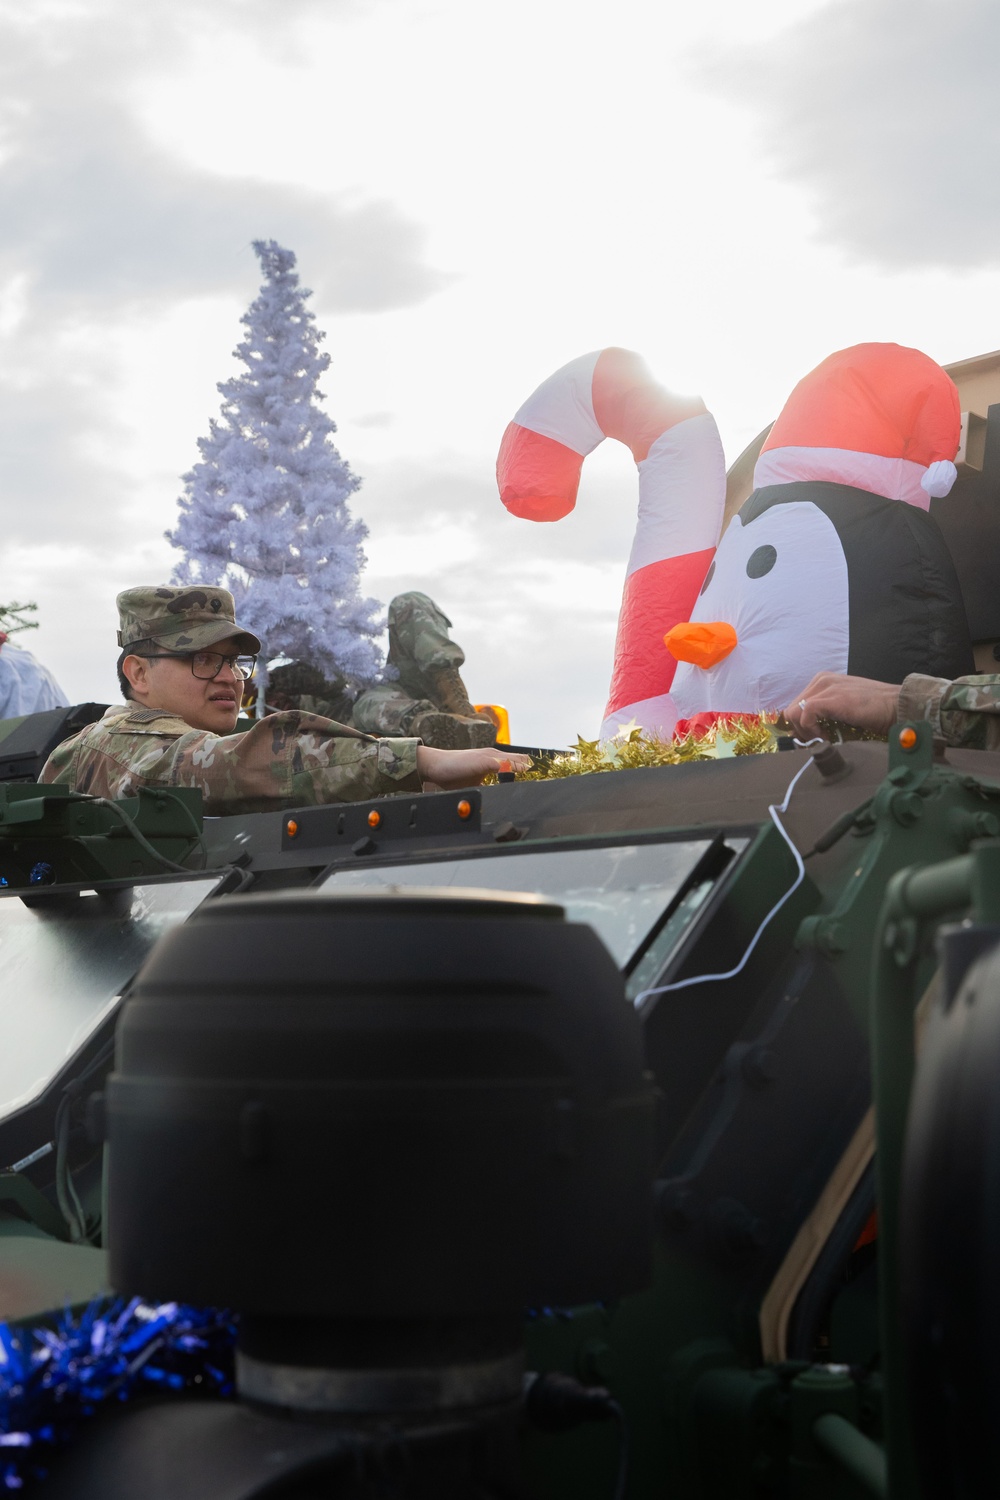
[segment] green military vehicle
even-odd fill
[[[0,1305],[7,1341],[53,1340],[111,1290],[163,1324],[177,1306],[222,1308],[235,1342],[235,1385],[189,1372],[147,1380],[129,1363],[123,1384],[80,1403],[81,1358],[65,1376],[64,1411],[85,1412],[62,1433],[59,1383],[48,1385],[33,1433],[17,1434],[18,1392],[7,1379],[0,1463],[53,1497],[447,1496],[702,1497],[980,1496],[995,1492],[994,1268],[1000,1247],[1000,946],[1000,755],[941,749],[925,724],[896,727],[889,739],[471,790],[204,820],[196,793],[162,790],[111,804],[31,780],[52,739],[96,709],[86,707],[2,725],[0,745],[0,1006]]]
[[[0,724],[0,1485],[72,1500],[230,1500],[389,1496],[407,1500],[852,1500],[977,1500],[1000,1492],[995,1306],[1000,1233],[1000,754],[943,749],[926,724],[896,725],[886,743],[794,746],[769,754],[235,817],[203,818],[198,793],[165,788],[111,803],[35,782],[50,748],[102,711],[88,704]],[[959,483],[938,514],[959,570],[979,670],[994,669],[1000,624],[995,561],[1000,543],[1000,356],[952,367],[967,407]],[[730,472],[729,513],[745,498],[758,440]]]

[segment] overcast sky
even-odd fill
[[[501,508],[492,477],[499,438],[515,409],[542,378],[573,356],[614,343],[637,349],[675,390],[700,390],[719,419],[729,461],[777,411],[794,383],[831,350],[865,339],[896,339],[948,362],[1000,346],[1000,108],[993,73],[1000,9],[984,0],[718,0],[710,8],[645,0],[505,0],[503,7],[445,0],[0,0],[0,598],[37,598],[43,628],[22,639],[48,663],[72,699],[114,700],[115,592],[168,577],[176,556],[162,536],[233,361],[241,314],[260,284],[251,239],[273,237],[294,250],[334,364],[323,381],[341,452],[364,481],[353,507],[370,528],[364,591],[382,599],[416,586],[439,598],[467,651],[472,696],[507,703],[516,740],[557,745],[597,730],[605,700],[623,572],[635,519],[636,481],[628,450],[607,443],[587,460],[577,512],[556,526],[516,521]]]

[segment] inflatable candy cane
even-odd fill
[[[664,646],[664,634],[677,623],[688,621],[718,542],[723,517],[726,478],[723,451],[716,425],[700,398],[675,396],[656,383],[639,355],[623,349],[609,348],[574,359],[543,382],[520,408],[504,434],[496,464],[501,501],[513,514],[535,521],[557,521],[575,506],[583,459],[608,436],[630,447],[639,472],[638,522],[628,566],[618,626],[612,682],[601,735],[606,738],[629,721],[667,738],[678,716],[668,693],[677,663]]]

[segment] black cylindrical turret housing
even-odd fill
[[[270,1317],[424,1319],[503,1314],[531,1305],[570,1304],[639,1289],[648,1279],[651,1248],[652,1090],[643,1069],[641,1030],[610,955],[590,927],[565,922],[561,907],[533,898],[470,892],[384,892],[267,894],[212,901],[160,941],[141,972],[119,1022],[116,1065],[106,1090],[110,1273],[119,1292],[223,1306]]]

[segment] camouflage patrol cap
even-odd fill
[[[157,586],[139,586],[124,591],[117,596],[120,624],[118,643],[121,648],[150,641],[166,650],[181,653],[205,649],[235,636],[238,649],[249,654],[258,654],[262,648],[258,637],[236,625],[233,595],[226,589],[197,585],[185,587]]]

